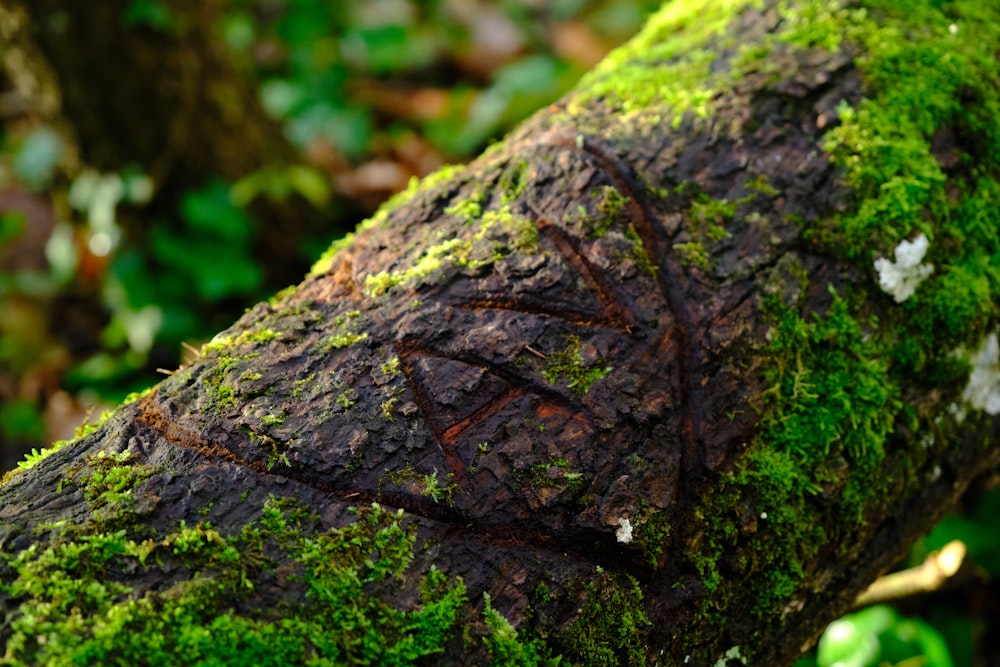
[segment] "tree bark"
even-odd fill
[[[668,4],[633,43],[616,53],[565,99],[540,113],[466,169],[445,170],[394,201],[324,259],[300,286],[256,307],[204,349],[199,359],[0,488],[8,660],[57,655],[140,656],[253,651],[254,641],[297,657],[433,664],[540,664],[560,654],[564,664],[787,665],[975,481],[1000,463],[997,362],[988,342],[1000,323],[1000,221],[989,205],[1000,165],[996,7],[911,8],[911,3]],[[903,241],[930,238],[930,251],[908,263]],[[52,583],[55,571],[90,584],[87,593]],[[941,53],[951,54],[946,79],[935,79]],[[963,46],[951,40],[956,30],[978,36]],[[210,640],[190,634],[203,625],[214,629]],[[152,635],[140,654],[128,643]]]

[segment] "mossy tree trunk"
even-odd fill
[[[237,655],[271,665],[312,656],[437,664],[541,664],[560,654],[564,664],[787,665],[978,478],[1000,464],[1000,386],[996,347],[1000,294],[1000,14],[992,4],[870,1],[843,7],[827,2],[673,2],[564,100],[537,115],[468,168],[444,170],[389,204],[352,238],[330,251],[301,285],[258,306],[202,350],[202,357],[0,488],[8,657],[108,656]]]

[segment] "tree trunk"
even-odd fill
[[[0,488],[8,660],[62,658],[149,663],[211,655],[284,665],[323,655],[333,662],[452,664],[541,664],[561,654],[563,664],[788,665],[977,478],[1000,463],[1000,383],[996,347],[1000,294],[1000,124],[1000,11],[991,5],[871,1],[842,8],[830,3],[669,3],[631,44],[615,53],[565,99],[539,114],[469,167],[442,171],[389,204],[348,242],[332,249],[300,286],[257,307],[204,348],[199,359]]]

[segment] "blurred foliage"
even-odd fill
[[[925,667],[953,667],[953,663],[945,640],[939,632],[922,620],[904,617],[889,606],[879,605],[846,616],[831,624],[823,634],[813,655],[798,662],[796,667],[875,667],[879,665],[921,665]]]

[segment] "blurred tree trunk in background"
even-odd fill
[[[9,620],[0,629],[9,660],[26,662],[168,662],[223,656],[248,664],[301,664],[312,658],[372,664],[553,664],[706,665],[788,665],[975,482],[1000,466],[1000,213],[1000,9],[992,4],[874,1],[849,9],[823,2],[706,2],[668,3],[637,39],[608,58],[571,94],[539,113],[467,168],[447,168],[395,199],[350,239],[335,245],[301,285],[257,306],[203,349],[198,359],[0,487],[1,600]]]
[[[26,26],[37,49],[24,52],[42,56],[45,62],[30,64],[28,71],[51,72],[56,79],[38,90],[42,114],[51,114],[75,142],[81,162],[102,172],[121,172],[130,168],[145,170],[154,182],[155,198],[141,213],[141,220],[123,218],[133,237],[143,239],[143,226],[154,221],[176,219],[181,196],[219,178],[233,183],[263,167],[294,164],[301,160],[284,139],[280,125],[264,113],[254,86],[239,72],[218,32],[222,2],[137,3],[121,0],[92,4],[61,0],[32,0],[19,6],[30,19]],[[331,238],[348,231],[351,220],[341,221],[339,230],[323,212],[293,194],[281,201],[258,198],[251,210],[261,222],[257,246],[272,289],[296,282],[309,262],[302,249],[305,241],[324,235]],[[141,6],[162,10],[162,14],[138,13]],[[7,2],[9,15],[20,13],[16,2]]]

